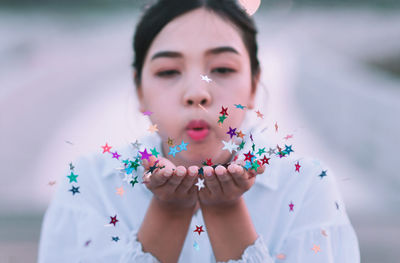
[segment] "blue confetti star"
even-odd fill
[[[174,158],[177,152],[178,154],[179,152],[177,149],[178,146],[174,146],[176,147],[170,147],[170,152],[167,154],[172,155],[173,155]]]
[[[326,172],[328,171],[326,169],[324,172],[323,170],[319,176],[321,177],[321,178],[322,180],[324,176],[327,176]]]
[[[120,240],[118,236],[114,237],[112,237],[112,241],[118,242]]]
[[[247,161],[246,160],[246,164],[244,166],[245,169],[248,170],[252,167],[251,162]]]
[[[197,251],[199,250],[199,246],[197,242],[195,240],[193,246]]]
[[[288,154],[290,154],[290,152],[294,152],[292,149],[292,145],[288,146],[285,144],[285,149],[286,147],[285,152]]]
[[[80,187],[79,186],[77,187],[72,186],[72,188],[68,191],[71,191],[73,194],[74,196],[76,193],[80,193],[79,190]]]
[[[183,150],[187,151],[186,145],[187,147],[188,143],[184,143],[183,139],[182,142],[178,147],[180,148],[180,151],[184,151]]]
[[[235,104],[233,105],[237,108],[243,109],[247,107],[245,106],[240,105],[242,104]]]

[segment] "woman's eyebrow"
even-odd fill
[[[220,54],[226,52],[234,53],[235,54],[240,55],[240,54],[237,50],[232,47],[228,46],[223,46],[219,47],[210,49],[205,52],[205,56],[215,55]],[[161,51],[156,53],[152,56],[151,61],[157,58],[163,57],[172,58],[182,58],[183,56],[183,54],[175,51]]]

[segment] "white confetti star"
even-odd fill
[[[227,142],[226,142],[222,140],[223,145],[224,143],[224,148],[223,146],[222,150],[228,150],[231,154],[232,152],[233,151],[237,151],[238,145],[237,145],[231,140]]]
[[[207,77],[209,76],[205,75],[200,75],[202,79],[203,80],[207,81],[207,83],[211,82],[213,80]]]
[[[202,179],[198,178],[198,180],[196,184],[194,184],[198,187],[198,191],[200,191],[200,189],[205,187],[204,184],[204,179]]]

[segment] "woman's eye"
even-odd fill
[[[167,71],[162,71],[156,74],[157,76],[164,77],[168,77],[174,75],[175,73],[179,73],[178,71],[174,70],[165,70]]]
[[[212,72],[217,71],[217,73],[226,74],[231,73],[236,71],[230,68],[226,68],[222,67],[221,68],[217,68],[212,71]]]

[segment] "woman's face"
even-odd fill
[[[227,133],[230,127],[238,130],[245,116],[245,110],[236,108],[233,104],[240,104],[253,109],[255,88],[252,93],[250,59],[238,30],[231,24],[220,17],[204,9],[200,8],[178,17],[166,25],[151,44],[143,65],[141,86],[137,89],[140,103],[140,110],[154,112],[150,117],[152,124],[156,124],[163,142],[162,150],[165,156],[177,165],[200,165],[207,159],[212,158],[212,163],[226,163],[231,157],[231,153],[223,148],[222,140],[227,141],[231,138]],[[187,144],[187,151],[181,151],[174,157],[168,154],[170,150],[167,142],[168,138],[173,138],[174,146],[181,144],[182,140]],[[228,108],[228,114],[222,125],[217,124],[222,107]],[[202,80],[201,75],[208,77],[211,81]],[[259,74],[255,82],[255,86],[258,82]]]

